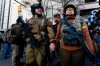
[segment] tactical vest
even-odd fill
[[[38,41],[42,41],[40,40],[43,39],[46,35],[47,37],[48,32],[47,31],[47,23],[48,19],[44,17],[42,18],[36,18],[32,17],[29,21],[29,22],[32,26],[32,30],[31,30],[34,35],[34,36]]]
[[[65,45],[72,46],[80,46],[80,42],[78,40],[75,36],[75,34],[76,33],[72,33],[72,31],[71,27],[70,27],[64,23],[67,22],[63,19],[61,23],[61,35],[62,43],[63,41]],[[80,36],[82,34],[81,29],[80,19],[78,17],[77,19],[76,17],[75,22],[71,23],[71,26],[75,27],[75,31],[74,29],[75,32],[77,31]]]

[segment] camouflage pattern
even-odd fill
[[[20,66],[20,62],[21,64],[20,60],[23,56],[23,54],[25,42],[23,31],[23,30],[19,24],[13,24],[11,30],[11,35],[14,36],[13,41],[10,43],[14,43],[12,45],[13,49],[12,56],[12,66]]]
[[[49,43],[49,39],[48,34],[51,32],[49,32],[47,27],[49,22],[51,22],[46,18],[44,17],[40,18],[36,18],[32,17],[29,21],[29,22],[32,26],[32,30],[31,30],[33,34],[38,41],[41,41],[41,39],[44,39],[41,43],[39,47],[33,48],[32,48],[30,44],[27,45],[26,54],[26,64],[31,64],[35,62],[36,59],[36,64],[37,62],[38,66],[41,66],[44,62],[44,57],[45,59],[47,49],[46,48],[48,47]]]

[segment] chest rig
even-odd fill
[[[61,35],[62,41],[63,41],[65,45],[74,46],[79,46],[80,44],[76,37],[75,36],[76,32],[78,32],[78,34],[82,34],[81,31],[81,27],[80,20],[76,18],[75,20],[76,21],[72,23],[67,21],[68,20],[63,19],[61,23],[61,27],[62,25],[61,30]],[[70,23],[70,26],[65,23],[66,22]],[[70,27],[74,27],[74,29],[73,29]],[[74,30],[74,33],[73,31]]]
[[[41,40],[43,37],[44,36],[47,34],[47,19],[43,17],[44,18],[30,18],[32,19],[28,22],[32,25],[32,30],[31,30],[34,35],[36,39]]]

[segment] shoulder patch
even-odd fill
[[[82,26],[83,29],[88,27],[86,26]]]

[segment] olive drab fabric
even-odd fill
[[[49,29],[48,34],[49,38],[49,42],[51,42],[55,43],[54,36],[55,38],[55,35],[51,27],[47,27],[48,31]]]
[[[46,24],[47,19],[44,19],[40,18],[42,19],[35,18],[31,18],[29,21],[29,22],[32,26],[32,30],[31,30],[37,40],[38,38],[39,42],[42,38],[43,33],[46,37],[47,34],[46,32],[47,32],[46,26],[47,22]]]
[[[16,24],[12,27],[11,28],[11,36],[12,38],[11,43],[14,44],[19,44],[24,41],[24,33],[23,28],[20,28],[22,27],[18,24]]]
[[[29,43],[27,44],[26,55],[26,64],[30,64],[35,62],[36,59],[36,63],[40,66],[41,66],[42,63],[41,63],[44,59],[47,60],[45,59],[48,53],[47,52],[49,48],[48,49],[49,45],[49,40],[48,33],[47,24],[49,20],[46,18],[45,17],[37,18],[31,17],[33,18],[30,18],[28,22],[29,22],[29,25],[30,23],[32,27],[31,31],[36,39],[39,41],[41,41],[41,42],[38,47],[32,48],[30,44]],[[29,39],[27,42],[30,41]],[[29,36],[28,38],[30,38]]]
[[[19,40],[20,43],[21,40],[19,38],[22,38],[23,36],[22,34],[23,33],[23,29],[20,27],[20,25],[17,24],[13,24],[13,27],[11,27],[10,29],[6,29],[6,31],[4,32],[4,34],[3,34],[3,39],[5,42],[8,42],[8,43],[18,42],[16,40]],[[19,37],[19,38],[18,37]]]
[[[3,40],[6,42],[11,43],[12,39],[11,33],[11,29],[6,29],[6,30],[3,35]]]

